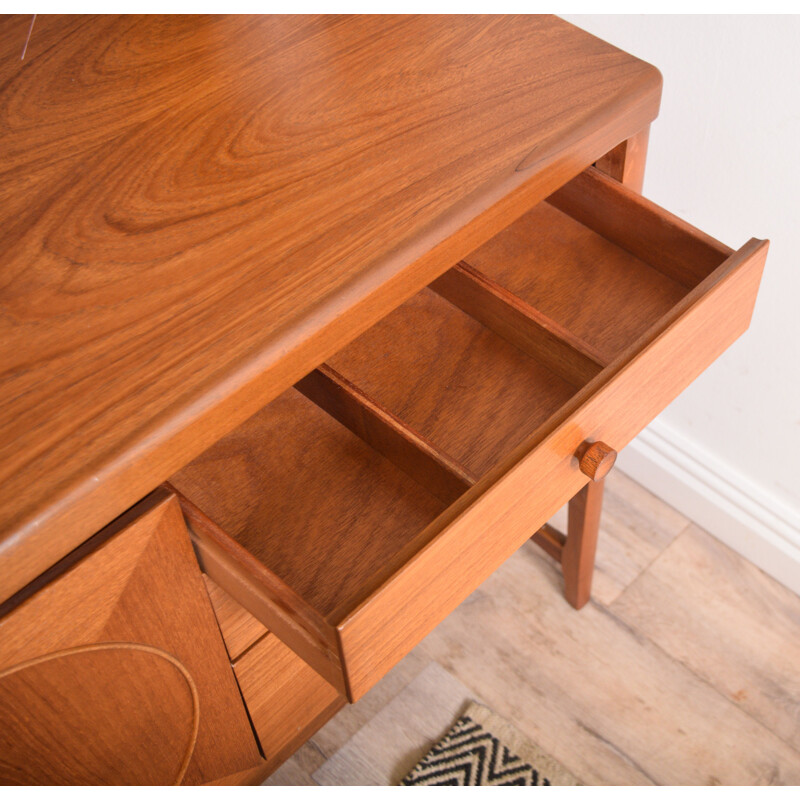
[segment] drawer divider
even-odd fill
[[[576,388],[580,388],[593,379],[609,362],[600,352],[463,260],[429,285],[435,292],[486,327],[547,367]]]
[[[309,399],[420,484],[432,494],[450,505],[477,482],[477,477],[430,441],[418,433],[327,364],[323,364],[298,382],[295,387]]]

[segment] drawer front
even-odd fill
[[[591,168],[354,341],[171,479],[181,498],[206,572],[326,680],[356,701],[587,482],[574,455],[584,442],[600,440],[619,451],[748,327],[768,244],[753,239],[736,253]]]
[[[73,564],[0,619],[0,782],[29,784],[200,784],[257,766],[261,760],[178,505],[174,497],[157,492],[77,551]]]
[[[473,500],[483,487],[477,486],[447,511],[449,525],[340,625],[343,658],[352,695],[361,696],[476,588],[587,482],[574,455],[584,440],[602,440],[618,451],[627,444],[748,327],[766,255],[765,243],[752,241],[729,259],[722,274],[715,274],[711,286],[701,285],[675,314],[676,319],[629,363],[623,363],[598,391],[590,384],[583,393],[589,397],[542,442],[503,475],[484,478],[492,485]]]
[[[236,661],[234,667],[253,725],[259,738],[266,761],[265,773],[272,772],[339,710],[345,705],[346,699],[273,634],[268,634]]]
[[[254,729],[258,737],[265,759],[259,766],[242,774],[226,776],[218,783],[260,783],[310,737],[345,704],[345,698],[262,624],[208,577],[204,576],[209,595]]]

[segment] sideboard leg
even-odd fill
[[[634,136],[619,144],[596,162],[596,167],[635,191],[641,193],[643,184],[649,136],[649,125]]]
[[[604,480],[591,481],[569,501],[567,534],[562,556],[562,567],[565,583],[565,596],[568,602],[577,609],[582,608],[590,599],[596,549],[600,523],[604,486]]]

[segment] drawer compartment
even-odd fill
[[[436,429],[470,467],[433,441],[419,436],[405,420],[386,411],[330,366],[323,365],[171,478],[172,487],[180,493],[206,573],[344,693],[347,688],[336,627],[418,551],[438,517],[477,482],[477,470],[519,444],[578,390],[536,361],[427,289],[410,307],[421,301],[434,320],[443,319],[459,349],[452,366],[456,369],[467,351],[491,364],[494,357],[499,365],[470,383],[468,400],[458,405],[459,391],[451,396],[452,412],[463,411],[459,424]],[[507,408],[514,424],[499,427],[497,436],[481,436],[482,420]],[[501,403],[489,396],[493,380],[502,380],[505,390]],[[452,434],[460,428],[470,434],[460,444]]]
[[[768,243],[752,240],[736,253],[590,168],[361,336],[170,479],[181,497],[200,556],[209,575],[327,680],[354,700],[365,692],[587,482],[574,455],[584,441],[601,440],[620,450],[748,326]]]

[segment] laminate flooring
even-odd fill
[[[800,599],[617,470],[608,478],[592,601],[578,613],[563,601],[561,571],[535,544],[528,542],[358,703],[341,711],[267,780],[270,785],[395,785],[447,728],[470,699],[479,700],[510,721],[586,784],[790,784],[800,784]],[[553,522],[564,527],[563,511]]]

